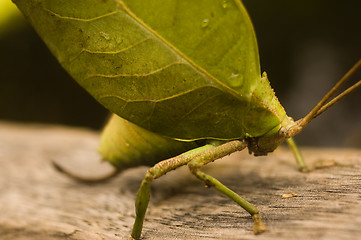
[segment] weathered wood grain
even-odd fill
[[[291,153],[286,148],[281,148],[266,157],[252,157],[245,151],[217,161],[206,167],[206,171],[256,205],[260,209],[268,231],[258,236],[252,235],[252,220],[248,214],[231,201],[214,190],[205,187],[184,168],[177,170],[154,182],[151,202],[147,213],[143,234],[144,239],[275,239],[358,239],[361,235],[361,149],[325,149],[307,148],[302,150],[310,166],[319,161],[336,161],[334,166],[321,168],[306,174],[298,172]],[[76,181],[57,171],[52,164],[55,160],[82,175],[101,175],[109,170],[109,166],[99,163],[99,157],[95,150],[98,139],[98,133],[87,130],[45,125],[24,125],[0,122],[0,239],[127,239],[130,232],[134,216],[134,199],[140,182],[147,168],[143,167],[126,170],[108,181],[96,184],[87,184]],[[296,197],[282,198],[282,194],[297,193]]]

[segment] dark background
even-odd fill
[[[357,0],[338,1],[334,0],[301,0],[297,1],[281,0],[245,0],[244,3],[252,18],[258,39],[262,70],[267,72],[272,86],[288,114],[296,119],[305,115],[346,71],[361,57],[361,1]],[[94,100],[62,69],[30,26],[18,19],[13,21],[19,25],[12,30],[0,35],[0,120],[20,122],[34,122],[82,126],[99,129],[103,126],[108,112]],[[361,88],[312,122],[296,139],[301,145],[352,147],[361,147]],[[353,78],[353,83],[361,78],[361,72]]]

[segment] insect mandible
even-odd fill
[[[235,201],[251,215],[254,221],[254,232],[259,233],[266,230],[258,209],[214,178],[201,171],[201,167],[217,159],[246,148],[256,156],[265,155],[278,147],[282,142],[287,141],[295,155],[300,169],[307,169],[292,137],[297,134],[313,119],[346,95],[361,85],[361,80],[329,101],[334,92],[361,66],[360,60],[303,119],[295,121],[287,115],[270,85],[266,73],[261,74],[257,43],[251,20],[240,0],[227,1],[213,0],[194,1],[128,0],[98,0],[64,1],[40,0],[13,0],[32,24],[49,48],[67,72],[98,101],[115,114],[103,131],[99,152],[118,169],[140,165],[155,165],[148,170],[138,192],[136,203],[136,217],[131,236],[135,239],[140,239],[145,214],[150,196],[150,185],[153,180],[185,164],[195,176]]]

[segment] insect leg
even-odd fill
[[[142,228],[147,207],[149,202],[150,196],[150,185],[153,180],[158,178],[170,171],[171,171],[181,166],[185,165],[190,161],[196,156],[203,152],[215,147],[212,145],[205,145],[195,149],[193,149],[175,157],[162,161],[158,163],[148,170],[142,182],[138,191],[135,204],[136,212],[136,218],[134,223],[132,232],[131,237],[134,239],[139,239],[141,235]]]
[[[293,138],[291,137],[286,140],[288,145],[292,151],[296,160],[298,166],[300,171],[303,172],[307,172],[309,171],[304,161],[304,159],[300,151]]]
[[[226,156],[235,151],[239,151],[245,148],[248,145],[242,141],[232,141],[219,146],[212,149],[197,156],[191,161],[187,164],[190,170],[196,177],[205,182],[207,186],[212,186],[222,193],[230,198],[234,201],[249,213],[250,213],[254,221],[254,225],[253,230],[256,235],[266,230],[266,228],[261,219],[260,213],[257,208],[247,201],[241,197],[236,193],[225,186],[215,178],[199,170],[199,168],[219,158]]]

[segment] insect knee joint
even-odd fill
[[[156,174],[152,171],[152,168],[148,170],[145,175],[144,180],[151,181],[157,178]]]
[[[201,172],[199,169],[200,167],[198,164],[192,163],[191,162],[187,164],[189,168],[189,169],[193,175],[194,174],[196,177],[200,178]]]
[[[197,175],[198,170],[200,167],[199,165],[195,163],[189,162],[187,165],[191,172],[192,173],[196,175]]]
[[[206,174],[199,170],[200,166],[197,164],[192,163],[188,163],[188,166],[192,174],[196,176],[199,179],[205,182],[206,187],[210,187],[214,186],[214,182],[213,184],[212,182]]]

